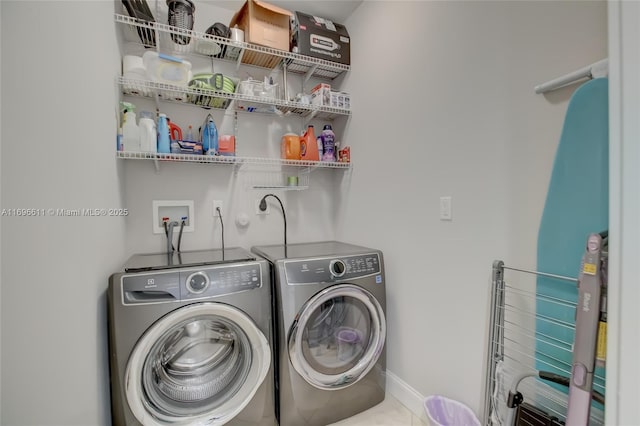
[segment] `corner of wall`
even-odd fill
[[[386,375],[386,389],[387,393],[394,397],[424,423],[428,423],[425,411],[424,410],[424,401],[425,397],[416,390],[393,373],[387,370]]]

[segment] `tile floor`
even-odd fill
[[[425,426],[427,425],[391,395],[387,394],[384,401],[368,410],[358,414],[350,418],[331,424],[330,426]]]

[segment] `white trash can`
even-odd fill
[[[480,422],[470,408],[459,402],[440,395],[433,395],[426,398],[424,404],[425,409],[430,426],[481,426]]]

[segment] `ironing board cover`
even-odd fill
[[[598,78],[585,83],[575,91],[569,103],[555,159],[538,236],[537,255],[537,271],[577,278],[588,235],[608,229],[608,185],[609,167],[608,144],[608,78]],[[572,344],[574,340],[575,308],[556,303],[552,299],[577,301],[577,285],[556,279],[539,276],[537,280],[536,325],[536,370],[548,371],[569,377],[571,372],[572,356]],[[597,368],[594,389],[604,394],[604,368]],[[566,393],[567,388],[557,387]]]

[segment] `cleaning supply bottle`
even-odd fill
[[[188,129],[186,136],[186,141],[192,142],[196,142],[196,139],[194,139],[193,131],[192,129],[192,125],[190,125],[189,124]]]
[[[156,123],[151,112],[146,111],[142,111],[140,114],[139,124],[140,134],[140,143],[141,151],[144,152],[157,153],[157,134]]]
[[[123,137],[122,133],[122,129],[121,125],[118,129],[117,138],[117,151],[123,151],[123,147],[122,138]]]
[[[323,154],[323,141],[322,136],[318,136],[316,140],[317,140],[318,151],[320,160],[322,160]]]
[[[308,161],[320,161],[317,142],[314,131],[314,125],[308,125],[306,132],[302,135],[301,140],[301,159]]]
[[[168,124],[166,114],[160,113],[159,115],[157,129],[158,136],[157,139],[157,153],[170,153],[170,137]]]
[[[122,144],[125,151],[134,152],[141,152],[140,139],[140,131],[138,126],[136,122],[136,113],[132,110],[127,110],[124,114],[122,130]]]
[[[219,145],[217,128],[213,119],[210,113],[206,118],[201,128],[201,140],[203,147],[203,154],[208,155],[218,155],[218,149]]]
[[[335,162],[335,156],[334,154],[335,150],[335,135],[330,124],[326,124],[323,129],[321,133],[323,144],[323,149],[322,162]]]

